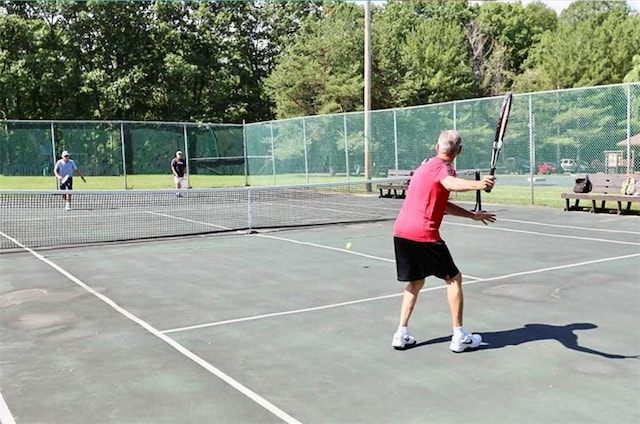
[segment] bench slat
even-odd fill
[[[409,185],[410,179],[414,172],[413,170],[401,170],[389,169],[387,172],[387,176],[391,178],[396,177],[409,177],[405,181],[401,181],[385,183],[378,184],[377,187],[380,193],[379,197],[392,198],[406,198],[406,191]]]
[[[565,211],[578,210],[589,210],[594,213],[599,212],[607,212],[611,210],[616,210],[618,214],[629,213],[631,209],[631,203],[640,202],[640,196],[636,195],[625,195],[620,193],[623,184],[629,177],[633,177],[637,182],[640,181],[640,174],[608,174],[598,173],[588,175],[592,185],[592,190],[588,193],[577,193],[569,192],[561,194],[561,198],[565,200]],[[590,200],[591,207],[579,205],[579,200]],[[616,208],[606,208],[606,202],[616,202]],[[576,176],[579,178],[584,178],[585,174]],[[571,199],[575,200],[573,205],[569,204]],[[601,202],[599,208],[596,203],[597,201]],[[623,212],[623,203],[627,204]]]

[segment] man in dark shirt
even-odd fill
[[[186,174],[186,162],[181,151],[176,151],[176,157],[172,159],[171,164],[171,168],[176,186],[176,189],[187,188],[188,186],[187,180],[185,176]],[[176,196],[181,197],[179,190],[176,194]]]

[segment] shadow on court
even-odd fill
[[[573,331],[580,330],[589,330],[598,328],[598,326],[592,323],[573,323],[562,326],[534,323],[536,324],[527,324],[522,327],[513,329],[493,332],[481,332],[483,339],[483,344],[479,349],[471,350],[464,353],[469,353],[480,350],[487,350],[498,349],[546,340],[554,340],[558,342],[568,349],[589,354],[596,355],[609,359],[640,359],[640,355],[623,355],[599,351],[585,346],[581,346],[578,341],[578,335]],[[448,343],[451,341],[451,335],[449,335],[424,341],[416,344],[412,349],[435,344]]]

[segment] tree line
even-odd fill
[[[0,7],[0,117],[7,119],[64,119],[229,122],[252,122],[291,117],[363,110],[364,8],[355,2],[287,1],[209,1],[191,2],[147,1],[43,1],[29,2],[5,1]],[[640,80],[640,16],[622,1],[574,2],[559,15],[540,2],[531,4],[488,2],[472,6],[465,1],[433,2],[393,1],[372,5],[372,107],[377,110],[496,95],[509,90],[524,92],[608,84]]]

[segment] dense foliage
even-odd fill
[[[241,2],[218,1],[196,2],[140,1],[122,2],[92,1],[21,2],[5,1],[0,7],[0,117],[15,119],[72,119],[237,122],[361,110],[363,102],[363,6],[354,2],[269,1]],[[493,95],[512,89],[521,92],[638,81],[640,33],[640,16],[618,1],[574,2],[559,16],[541,3],[486,3],[471,6],[465,1],[439,2],[393,1],[372,7],[373,80],[372,99],[373,109],[398,107]]]

